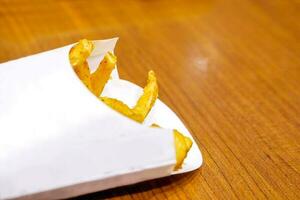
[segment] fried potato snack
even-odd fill
[[[69,54],[69,58],[71,65],[72,65],[75,72],[85,85],[90,89],[91,89],[90,75],[90,72],[88,64],[86,60],[90,55],[94,48],[94,46],[92,42],[86,39],[82,39],[73,47],[71,49]]]
[[[135,113],[138,113],[139,118],[136,120],[142,123],[150,111],[154,104],[158,96],[158,89],[157,80],[154,72],[151,70],[150,72],[149,70],[147,84],[144,89],[143,92],[142,96],[139,99],[133,109]]]
[[[100,63],[96,71],[91,75],[87,60],[94,48],[93,42],[86,39],[81,39],[76,45],[71,48],[69,55],[70,62],[74,70],[83,83],[89,88],[91,92],[97,96],[101,94],[105,85],[110,77],[110,75],[116,64],[117,58],[110,52],[108,52]]]
[[[134,119],[133,112],[133,110],[126,105],[126,104],[119,100],[113,98],[105,97],[100,97],[101,102],[102,101],[113,109],[128,117],[132,119]]]
[[[112,71],[114,68],[116,64],[117,60],[116,56],[114,55],[110,52],[108,52],[104,57],[102,61],[100,62],[99,66],[95,72],[91,75],[91,85],[92,91],[96,96],[100,96],[103,90],[105,85],[109,79]]]
[[[188,153],[192,145],[192,140],[188,137],[185,136],[175,129],[173,132],[174,133],[174,137],[176,153],[176,164],[174,168],[174,170],[177,170],[181,168],[182,164]]]
[[[176,155],[176,163],[174,167],[174,170],[177,170],[181,168],[182,164],[188,153],[193,144],[191,139],[190,138],[185,136],[177,130],[175,129],[173,130],[175,147]],[[161,128],[159,125],[154,123],[154,124],[151,125],[151,127],[156,128]]]
[[[100,97],[101,100],[109,106],[114,109],[126,116],[136,121],[141,123],[143,122],[153,106],[158,96],[158,87],[157,82],[154,71],[149,71],[148,76],[147,84],[145,87],[141,96],[134,107],[130,108],[125,104],[123,102],[116,99],[111,98],[107,97]]]

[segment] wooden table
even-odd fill
[[[105,198],[120,199],[300,199],[300,40],[300,4],[295,0],[246,0],[158,1],[90,1],[78,0],[74,1],[0,0],[0,58],[1,62],[62,46],[76,41],[81,38],[98,39],[120,36],[116,53],[118,57],[121,77],[141,85],[145,83],[147,71],[151,69],[155,70],[158,76],[160,87],[160,98],[175,110],[193,134],[203,153],[204,163],[201,169],[191,173],[170,177],[83,196],[77,199],[101,199]]]

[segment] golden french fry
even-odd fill
[[[109,79],[112,71],[114,68],[116,64],[117,60],[116,56],[114,55],[110,52],[108,52],[100,63],[98,69],[92,74],[91,75],[91,85],[92,91],[96,96],[100,96],[103,90],[105,85]]]
[[[137,115],[138,116],[137,121],[142,122],[143,122],[146,117],[150,111],[154,104],[158,96],[158,89],[157,80],[155,76],[155,73],[151,70],[150,72],[149,70],[147,84],[144,89],[143,92],[142,96],[139,99],[133,109],[134,111]]]
[[[94,44],[90,41],[86,39],[83,39],[79,41],[75,46],[71,48],[69,55],[70,63],[71,61],[72,66],[79,66],[83,64],[90,55],[94,48]]]
[[[138,122],[143,117],[138,114],[140,113],[135,113],[133,109],[129,107],[124,103],[121,101],[117,99],[106,97],[100,97],[100,101],[101,100],[106,104],[115,110],[124,115]]]
[[[88,64],[86,60],[93,50],[94,48],[94,46],[92,42],[86,39],[82,39],[73,47],[71,49],[69,54],[69,58],[70,62],[73,67],[74,70],[78,76],[86,86],[90,89],[91,87],[90,76],[90,72]]]
[[[177,170],[181,168],[182,164],[188,153],[192,145],[192,140],[188,137],[185,136],[175,129],[173,132],[174,134],[175,145],[176,153],[176,164],[174,168],[174,170]]]
[[[192,146],[193,142],[192,141],[189,137],[185,136],[177,130],[175,129],[173,130],[175,146],[176,156],[176,163],[174,167],[174,170],[177,170],[181,168],[183,162],[187,155],[189,151]],[[154,123],[150,126],[156,128],[161,128],[160,126]]]
[[[153,106],[157,98],[158,94],[158,88],[156,79],[155,75],[153,71],[149,71],[148,76],[147,84],[145,87],[143,91],[143,93],[137,102],[137,103],[133,108],[129,108],[126,104],[119,100],[107,97],[101,97],[100,99],[109,106],[123,114],[128,117],[138,122],[142,123]]]
[[[102,101],[109,106],[115,110],[126,116],[130,118],[132,118],[133,113],[131,108],[130,108],[125,104],[121,101],[113,98],[105,97],[100,97],[101,102]]]

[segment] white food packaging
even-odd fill
[[[108,107],[100,101],[83,85],[74,72],[68,60],[68,54],[72,44],[64,47],[15,60],[0,64],[0,199],[50,199],[67,198],[120,186],[194,170],[200,167],[202,163],[202,158],[200,150],[187,129],[175,113],[158,99],[142,125],[135,122],[125,117]],[[128,81],[119,79],[118,72],[114,70],[112,78],[105,87],[102,96],[115,97],[132,106],[142,92],[142,88]],[[176,161],[172,129],[176,129],[193,140],[193,145],[180,170],[172,171]],[[88,60],[91,70],[95,69],[106,52],[114,50],[117,38],[94,41],[95,49]],[[148,128],[152,123],[160,124],[164,129]]]

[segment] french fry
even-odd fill
[[[181,168],[182,164],[188,153],[192,145],[192,140],[188,137],[185,136],[175,129],[174,129],[173,133],[174,133],[175,146],[176,152],[176,164],[174,168],[174,170],[177,170]]]
[[[91,75],[88,64],[86,60],[90,55],[94,48],[94,44],[90,40],[84,39],[78,42],[75,46],[71,48],[69,55],[70,62],[74,70],[83,83],[98,97],[102,93],[103,89],[109,78],[111,73],[115,66],[117,58],[110,52],[108,52],[100,63],[96,71]]]
[[[174,169],[175,171],[181,168],[182,164],[188,153],[193,144],[192,140],[188,137],[185,136],[177,130],[175,129],[173,130],[175,147],[176,155],[176,163],[174,167]],[[156,128],[161,128],[160,126],[154,123],[154,124],[151,125],[151,127]]]
[[[85,85],[90,89],[91,89],[90,75],[90,72],[88,64],[86,60],[94,49],[94,44],[90,41],[86,39],[82,39],[73,47],[71,49],[69,54],[69,58],[71,65],[72,65],[75,72]]]
[[[121,101],[117,99],[106,97],[100,97],[101,102],[102,101],[109,106],[120,113],[138,122],[140,122],[140,120],[142,117],[139,113],[135,113],[135,111],[131,108],[126,105],[126,104]]]
[[[73,67],[74,66],[81,66],[86,60],[90,55],[94,48],[94,44],[90,41],[86,39],[83,39],[79,41],[75,46],[71,48],[69,56],[70,61]]]
[[[147,84],[145,87],[141,96],[134,107],[133,108],[129,108],[126,104],[119,100],[107,97],[100,97],[101,100],[109,106],[118,111],[124,115],[136,121],[141,123],[143,122],[153,106],[157,98],[158,94],[158,88],[156,79],[155,74],[152,70],[148,74],[148,77]]]
[[[110,52],[108,52],[104,57],[102,61],[100,62],[99,66],[96,71],[92,74],[91,75],[91,85],[92,91],[95,95],[99,97],[101,94],[103,90],[105,85],[109,79],[112,71],[114,68],[116,64],[117,60],[116,56],[114,55]]]
[[[138,117],[137,121],[142,122],[143,122],[146,117],[150,111],[154,104],[158,96],[158,89],[157,80],[155,76],[155,73],[151,70],[150,72],[149,70],[147,84],[144,89],[143,92],[142,96],[139,99],[133,109],[135,113],[137,113],[139,117]]]
[[[113,109],[130,118],[133,119],[133,112],[131,108],[130,108],[125,104],[121,101],[113,98],[105,97],[100,97],[101,102],[102,101]]]

